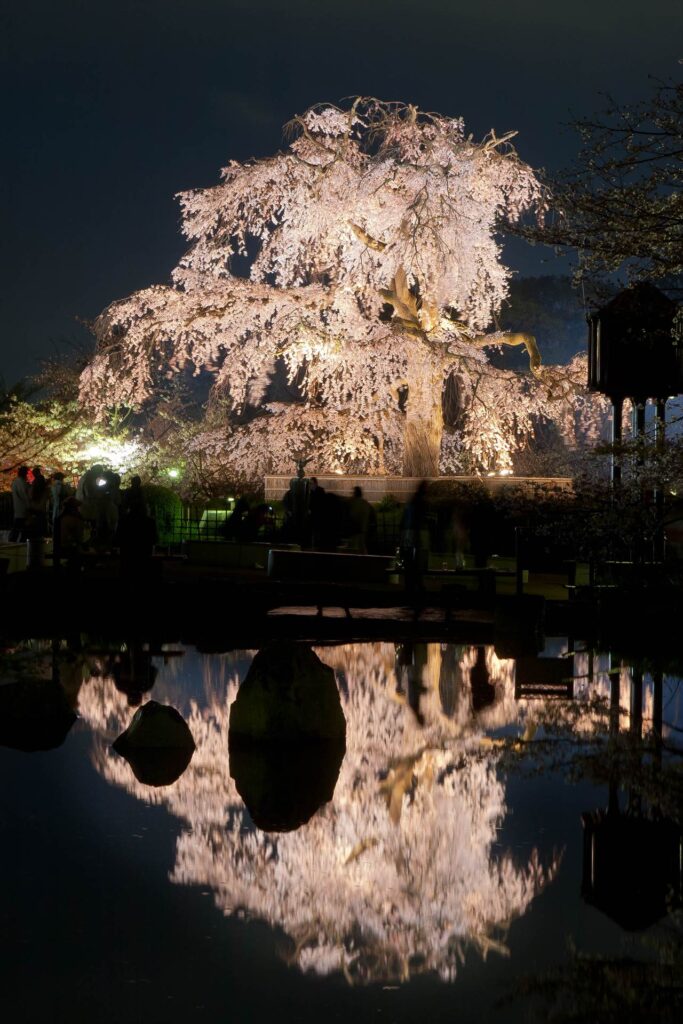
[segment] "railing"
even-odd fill
[[[255,521],[242,523],[237,535],[231,522],[232,513],[228,510],[218,509],[206,509],[204,510],[185,510],[172,516],[162,513],[156,516],[157,529],[159,544],[172,547],[179,546],[185,541],[200,541],[209,543],[230,540],[259,540],[275,542],[282,530],[282,516],[274,513],[269,514],[262,522]]]
[[[185,541],[200,541],[209,543],[228,540],[277,542],[290,541],[294,539],[286,534],[283,513],[274,511],[262,521],[244,521],[236,532],[231,523],[231,511],[212,509],[178,513],[170,517],[164,514],[156,515],[159,544],[173,548],[178,547]],[[400,543],[400,521],[394,516],[381,514],[377,514],[375,535],[369,539],[374,552],[384,554],[393,554]]]

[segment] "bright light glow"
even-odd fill
[[[107,466],[120,475],[128,473],[140,463],[144,456],[145,448],[140,441],[132,440],[123,441],[113,437],[104,437],[96,443],[92,443],[74,452],[73,461],[93,464],[100,463]]]
[[[172,478],[172,479],[176,479],[178,478],[180,474],[178,469],[173,468],[168,470],[168,476]]]

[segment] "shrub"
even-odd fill
[[[383,514],[396,511],[398,509],[402,508],[401,504],[393,494],[387,492],[376,505],[376,511]]]
[[[176,492],[167,487],[156,484],[145,484],[142,489],[145,501],[150,515],[155,519],[159,543],[171,543],[174,539],[176,530],[175,528],[182,515],[182,503]]]

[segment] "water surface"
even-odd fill
[[[615,978],[594,965],[628,961],[649,965],[640,977],[642,1010],[680,964],[676,911],[656,916],[656,895],[629,876],[615,911],[611,848],[605,877],[590,880],[605,832],[601,822],[676,819],[677,798],[668,781],[683,720],[679,681],[665,674],[662,680],[663,727],[652,732],[658,697],[652,676],[643,678],[642,723],[632,707],[633,673],[604,654],[568,653],[566,640],[548,641],[545,661],[498,659],[493,648],[430,644],[361,644],[314,649],[334,671],[346,722],[346,748],[331,800],[294,831],[263,832],[237,792],[245,787],[232,777],[228,738],[230,708],[255,652],[203,655],[192,648],[24,643],[3,657],[4,678],[57,679],[79,717],[57,748],[29,753],[1,747],[2,955],[6,1019],[14,1021],[311,1021],[320,1019],[372,1021],[545,1019],[550,1004],[561,1020],[584,999],[616,1001]],[[151,699],[179,710],[197,746],[186,771],[169,786],[142,784],[111,744],[128,727],[137,705]],[[590,992],[576,994],[576,963],[591,966]],[[671,874],[667,848],[640,872]],[[635,904],[656,918],[632,929]],[[677,878],[666,879],[672,908]]]

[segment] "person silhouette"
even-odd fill
[[[26,522],[29,515],[30,505],[30,486],[28,480],[29,466],[22,465],[18,467],[17,473],[11,488],[13,511],[13,523],[8,539],[13,542],[26,541]]]

